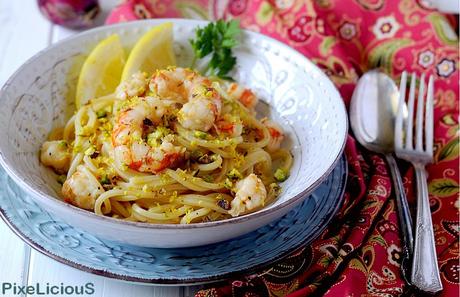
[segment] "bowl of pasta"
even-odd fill
[[[0,91],[0,162],[12,178],[43,208],[74,226],[106,239],[142,246],[169,248],[197,246],[227,240],[252,231],[279,218],[301,203],[329,174],[342,154],[347,134],[347,115],[342,99],[330,80],[309,60],[288,46],[257,33],[241,30],[235,22],[209,22],[174,19],[157,19],[107,26],[84,32],[53,45],[34,56],[15,72]]]

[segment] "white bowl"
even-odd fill
[[[154,25],[167,21],[174,22],[174,49],[180,66],[189,66],[193,55],[188,40],[194,36],[195,27],[206,25],[206,22],[174,19],[159,19],[133,22],[97,28],[66,39],[42,51],[29,60],[9,79],[0,92],[0,162],[15,181],[28,192],[40,206],[71,224],[103,238],[136,245],[156,247],[184,247],[208,244],[236,237],[254,230],[282,216],[296,206],[326,178],[341,155],[344,147],[347,131],[347,115],[342,99],[330,80],[309,60],[291,48],[275,40],[256,33],[246,31],[242,34],[241,45],[236,49],[237,67],[233,76],[236,80],[249,87],[264,101],[258,107],[260,112],[282,123],[288,135],[289,145],[294,156],[294,163],[289,179],[283,184],[283,192],[274,203],[255,213],[222,221],[184,225],[166,225],[126,222],[116,219],[99,216],[66,203],[59,199],[59,186],[51,170],[40,164],[38,154],[39,148],[54,127],[62,126],[69,117],[69,103],[63,98],[74,93],[79,69],[85,57],[98,41],[114,33],[118,34],[128,50],[140,36]]]

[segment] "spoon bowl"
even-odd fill
[[[410,282],[411,268],[411,260],[413,244],[412,221],[399,170],[393,156],[394,148],[394,132],[400,92],[393,80],[385,74],[377,70],[373,70],[364,74],[360,79],[353,94],[350,105],[350,117],[351,127],[357,140],[367,149],[374,152],[384,154],[389,165],[393,181],[399,222],[402,241],[402,251],[403,257],[401,267],[402,274],[408,283]],[[407,110],[402,112],[407,114]]]
[[[366,148],[372,151],[385,154],[394,152],[394,125],[398,108],[399,92],[398,88],[392,79],[385,74],[377,70],[372,70],[363,75],[360,79],[353,94],[350,106],[350,118],[351,126],[357,140]]]

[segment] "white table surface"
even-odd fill
[[[5,223],[0,220],[0,283],[10,282],[15,283],[19,286],[40,284],[45,287],[47,283],[51,285],[83,285],[89,282],[94,283],[95,293],[89,296],[132,297],[175,297],[192,296],[196,288],[186,287],[164,287],[132,284],[101,277],[77,270],[57,262],[32,249],[13,233]],[[52,24],[40,14],[35,0],[0,0],[0,85],[1,87],[11,74],[25,61],[40,50],[46,47],[52,43],[76,32]],[[100,0],[103,11],[99,18],[98,23],[102,23],[106,13],[119,1],[115,0]],[[0,290],[0,296],[26,296],[26,294],[14,295],[2,295]]]

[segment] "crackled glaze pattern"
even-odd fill
[[[284,191],[279,199],[259,213],[265,217],[263,224],[280,217],[294,207],[324,179],[342,152],[347,130],[346,113],[340,96],[333,85],[323,73],[307,59],[287,46],[269,38],[246,31],[236,52],[238,63],[233,75],[237,81],[253,89],[265,103],[258,108],[265,114],[284,124],[289,140],[289,145],[294,156],[294,163],[290,177],[283,186]],[[150,20],[99,28],[84,32],[43,51],[23,65],[11,78],[0,92],[0,140],[0,161],[15,180],[22,186],[33,192],[36,199],[51,211],[71,220],[75,224],[99,234],[107,234],[110,238],[142,245],[155,245],[152,241],[146,243],[145,238],[119,238],[117,233],[109,232],[104,224],[95,222],[101,218],[80,213],[78,218],[73,216],[75,209],[55,201],[59,187],[53,174],[38,162],[38,150],[52,128],[63,124],[69,115],[69,100],[64,99],[68,93],[72,94],[77,80],[78,70],[84,57],[98,41],[114,33],[119,34],[124,45],[127,49],[147,30],[162,20]],[[203,22],[184,20],[174,20],[174,49],[180,66],[189,66],[192,58],[189,40],[194,34],[194,29]],[[231,233],[216,232],[220,240],[243,234],[263,225],[260,220],[258,224],[235,225]],[[191,236],[188,245],[206,244],[191,238],[202,238],[198,232]],[[180,246],[172,237],[166,246]],[[93,223],[82,219],[86,215]]]
[[[142,248],[105,241],[62,222],[40,208],[4,171],[0,168],[0,210],[3,217],[18,234],[35,248],[53,257],[62,262],[80,269],[115,278],[142,282],[161,283],[195,283],[223,279],[231,273],[241,272],[267,265],[296,248],[313,240],[325,227],[328,222],[338,209],[345,186],[347,172],[345,159],[343,158],[327,179],[301,206],[296,208],[279,220],[242,237],[222,243],[201,247],[182,249],[164,249]]]

